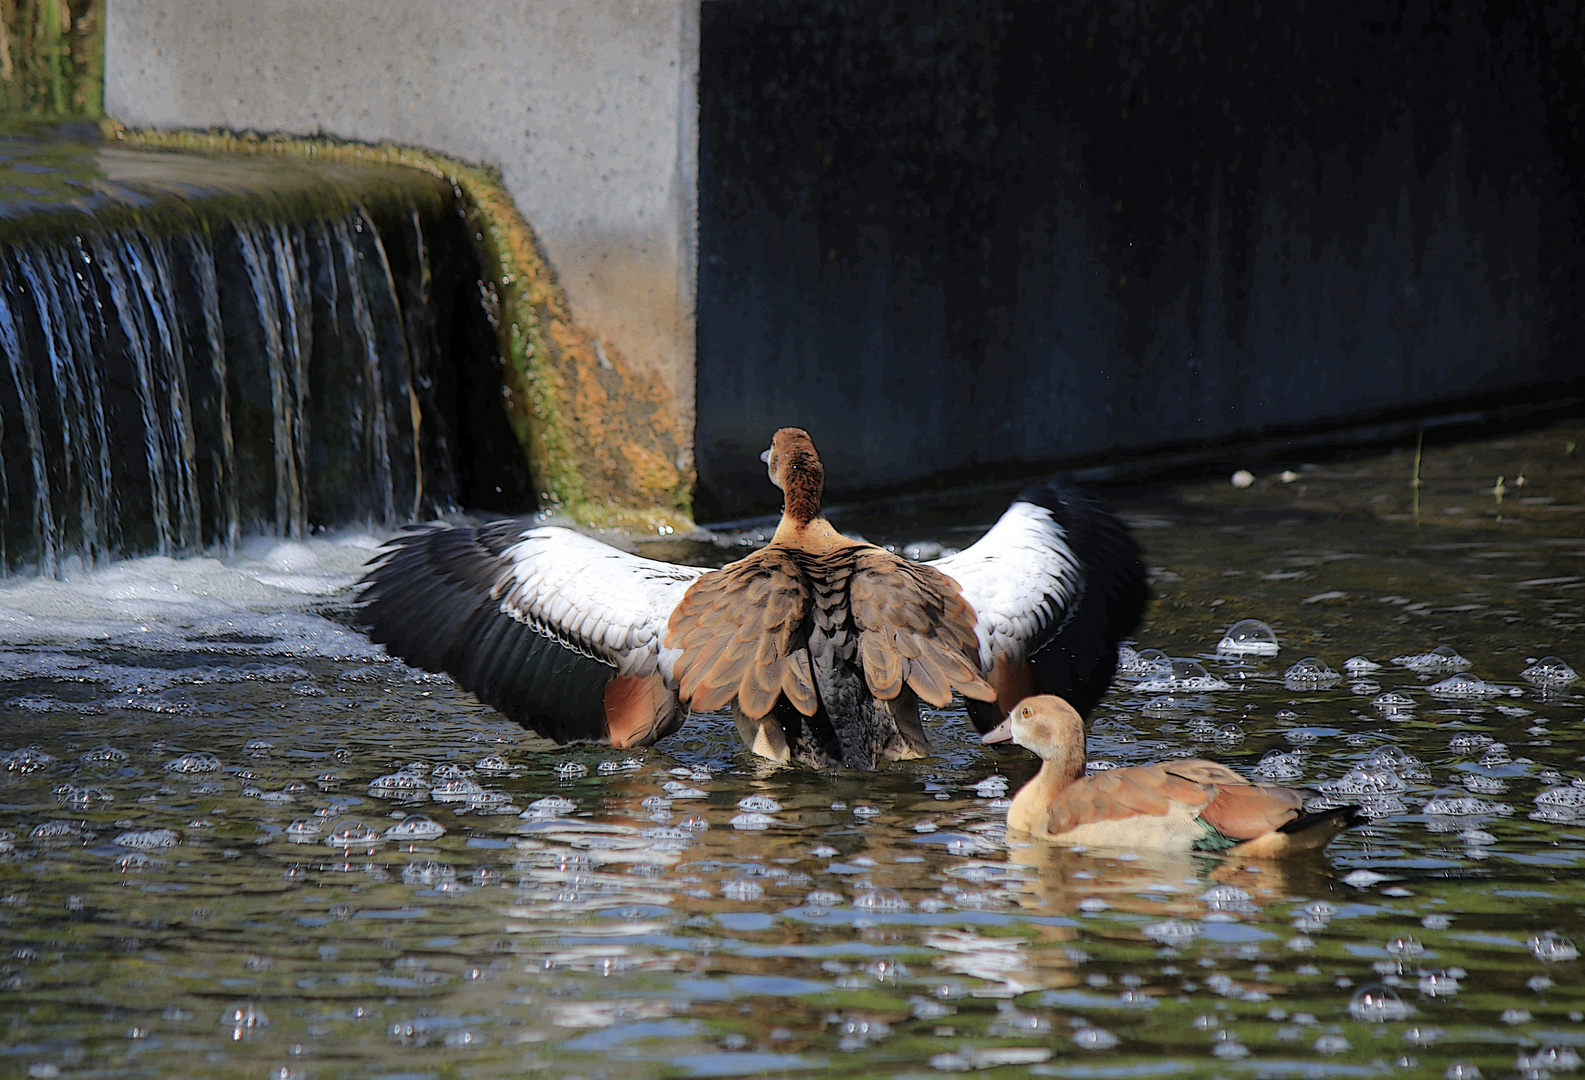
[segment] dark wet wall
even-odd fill
[[[972,474],[973,469],[1095,460],[1106,454],[1305,429],[1574,387],[1585,377],[1585,322],[1579,297],[1585,250],[1585,11],[1575,2],[1513,8],[1473,4],[832,3],[706,0],[702,12],[698,451],[700,518],[769,509],[774,500],[756,456],[776,426],[796,423],[812,431],[838,493]]]

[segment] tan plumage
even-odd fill
[[[823,473],[809,437],[800,428],[778,430],[766,455],[771,478],[785,493],[783,517],[768,546],[693,583],[667,620],[666,648],[677,652],[673,670],[680,697],[693,712],[718,709],[733,701],[741,721],[761,722],[783,700],[802,717],[815,717],[825,708],[833,725],[847,723],[827,684],[841,677],[840,668],[861,674],[867,694],[883,704],[911,695],[938,707],[949,705],[954,690],[973,700],[994,701],[996,693],[979,673],[975,615],[952,579],[932,567],[912,563],[875,546],[842,536],[820,515]],[[881,744],[900,743],[888,756],[914,756],[927,750],[906,734],[919,728],[888,709],[878,721],[894,730],[877,733]]]
[[[1082,718],[1061,698],[1044,694],[1023,700],[1004,722],[983,737],[986,743],[1013,741],[1033,751],[1043,759],[1039,773],[1015,797],[1009,809],[1008,827],[1059,843],[1093,846],[1219,851],[1241,856],[1280,857],[1323,848],[1332,837],[1360,819],[1356,807],[1343,807],[1311,814],[1304,811],[1305,790],[1252,783],[1222,764],[1195,759],[1121,768],[1085,777],[1085,744]]]

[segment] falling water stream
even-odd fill
[[[1545,1078],[1578,1071],[1585,1039],[1585,695],[1549,657],[1585,664],[1585,427],[1577,422],[1517,435],[1254,468],[1247,488],[1215,479],[1109,494],[1145,544],[1156,595],[1124,675],[1090,721],[1093,768],[1196,754],[1368,807],[1373,817],[1316,859],[1280,864],[1033,847],[1004,835],[1005,798],[1033,772],[1029,756],[981,747],[958,707],[930,716],[936,756],[869,774],[774,769],[744,753],[726,716],[702,716],[646,752],[556,747],[523,732],[449,683],[390,661],[351,628],[350,589],[384,531],[361,526],[293,538],[289,511],[186,560],[153,555],[0,583],[0,1074],[21,1076],[398,1077],[928,1076]],[[999,499],[968,499],[909,518],[850,514],[840,524],[913,555],[966,545],[1000,512]],[[656,555],[719,564],[765,538],[747,533],[710,543],[645,545]],[[325,234],[276,243],[255,233],[273,282],[298,272]],[[1219,647],[1245,618],[1274,631],[1275,655]],[[162,449],[179,433],[164,383],[154,400]],[[167,487],[173,545],[181,535],[180,471]],[[295,369],[285,334],[279,371],[288,398]]]
[[[15,136],[0,139],[0,398],[0,574],[23,571],[58,577],[69,567],[97,568],[121,554],[233,553],[242,534],[261,530],[300,539],[315,529],[360,521],[384,523],[453,510],[458,494],[450,459],[448,389],[431,376],[440,367],[434,280],[463,273],[455,196],[448,184],[415,171],[218,159],[117,149],[88,143]]]

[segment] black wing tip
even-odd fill
[[[1280,827],[1277,831],[1292,834],[1301,833],[1327,822],[1336,823],[1339,831],[1369,822],[1370,818],[1358,804],[1346,804],[1341,806],[1315,811],[1302,811],[1291,821]]]

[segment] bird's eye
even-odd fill
[[[1026,718],[1032,716],[1032,709],[1026,705],[1021,711],[1023,716]]]

